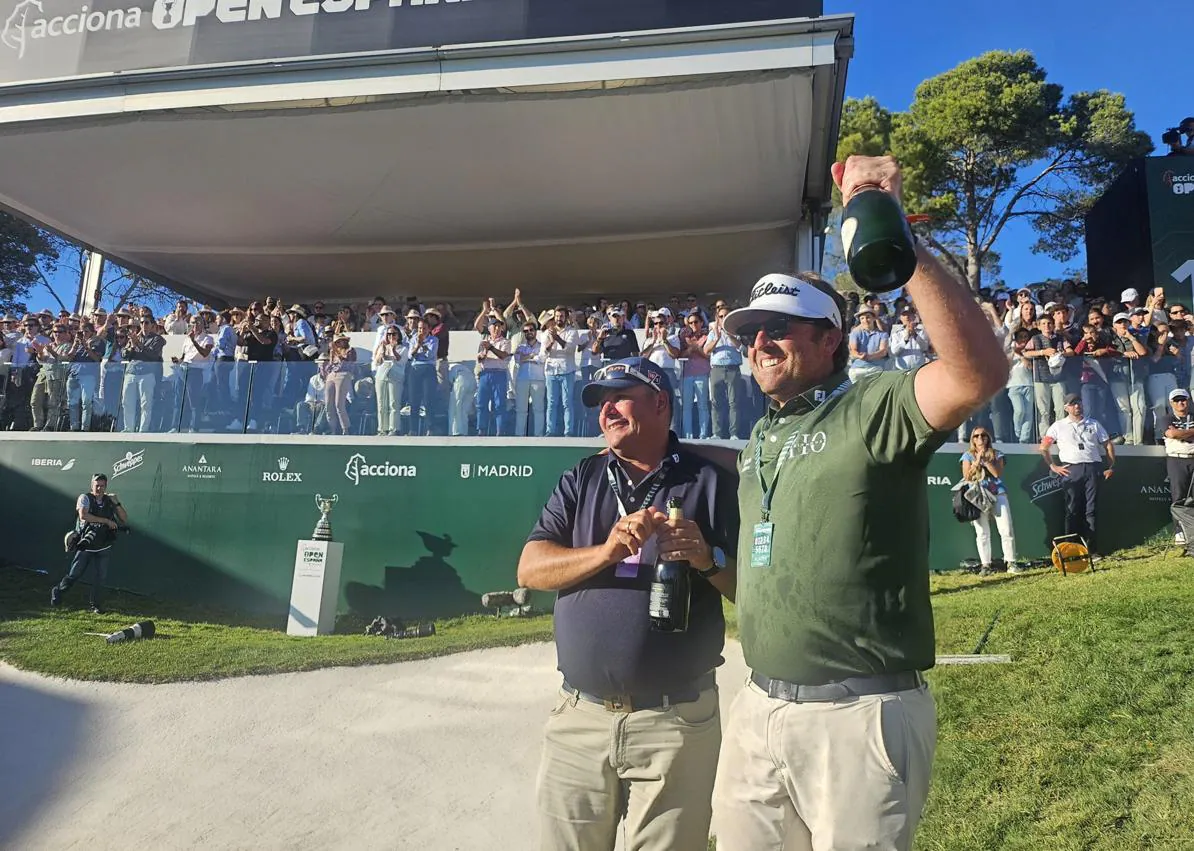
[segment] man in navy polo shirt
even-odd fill
[[[668,372],[640,356],[607,364],[582,391],[583,404],[596,409],[609,450],[585,459],[563,475],[526,544],[517,571],[520,586],[556,592],[555,633],[559,668],[565,679],[548,722],[537,795],[543,849],[613,849],[619,821],[626,818],[626,848],[688,851],[707,848],[712,792],[721,737],[714,669],[723,662],[724,628],[721,595],[733,599],[738,516],[733,479],[714,464],[682,448],[670,429],[673,392]],[[651,632],[647,612],[651,567],[661,555],[688,561],[693,568],[690,625],[684,634]],[[670,521],[661,509],[672,496],[681,500],[685,520]]]

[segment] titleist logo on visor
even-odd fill
[[[752,290],[750,298],[753,301],[768,295],[779,294],[794,296],[800,295],[800,290],[798,286],[779,283],[767,280],[759,282]]]

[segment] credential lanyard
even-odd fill
[[[761,493],[761,518],[763,522],[769,522],[772,499],[784,462],[792,455],[797,439],[800,435],[800,431],[796,430],[785,442],[777,460],[775,474],[769,487],[763,474],[762,459],[762,439],[756,442],[754,453],[754,463]],[[847,379],[815,405],[815,408],[843,394],[851,385],[851,381]]]
[[[766,483],[762,468],[762,440],[755,443],[754,462],[761,492],[761,518],[765,523],[770,521],[770,509],[775,487],[778,482],[781,470],[786,459],[790,456],[794,449],[796,441],[800,434],[798,429],[785,441],[777,461],[775,474],[769,487]]]
[[[628,513],[620,494],[620,490],[615,473],[612,468],[612,464],[617,462],[611,461],[606,470],[607,476],[611,489],[614,494],[620,517],[625,518]],[[662,487],[664,479],[664,470],[662,466],[653,474],[655,479],[650,488],[645,495],[642,503],[644,507],[651,505],[654,499]]]

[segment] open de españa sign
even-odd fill
[[[414,48],[817,16],[821,15],[822,0],[0,0],[0,85],[110,73],[274,59],[290,59]]]

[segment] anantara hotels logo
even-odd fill
[[[145,449],[142,449],[135,452],[130,451],[126,453],[124,457],[116,461],[113,465],[113,478],[118,477],[135,470],[143,465]]]
[[[267,470],[262,472],[262,481],[269,483],[302,483],[302,472],[289,469],[291,461],[288,457],[283,456],[278,458],[276,462],[277,470]]]
[[[388,461],[376,464],[370,464],[363,454],[357,453],[349,458],[345,470],[345,476],[355,485],[359,485],[361,478],[390,477],[414,478],[417,474],[417,467],[413,465],[398,465]]]
[[[222,474],[222,467],[217,464],[210,464],[204,454],[201,454],[196,462],[182,466],[182,471],[188,479],[200,479],[213,480]]]
[[[479,0],[155,0],[148,14],[148,24],[155,30],[193,27],[202,22],[207,26],[209,19],[220,24],[235,25],[251,21],[366,11],[373,6],[387,5],[392,8],[436,8]],[[143,10],[134,6],[100,10],[83,3],[77,5],[49,0],[19,0],[6,17],[0,35],[0,44],[13,50],[22,58],[38,42],[67,37],[83,38],[89,33],[146,29]]]
[[[1167,170],[1162,173],[1161,178],[1164,184],[1176,195],[1194,195],[1194,172],[1182,174],[1177,174],[1171,170]]]

